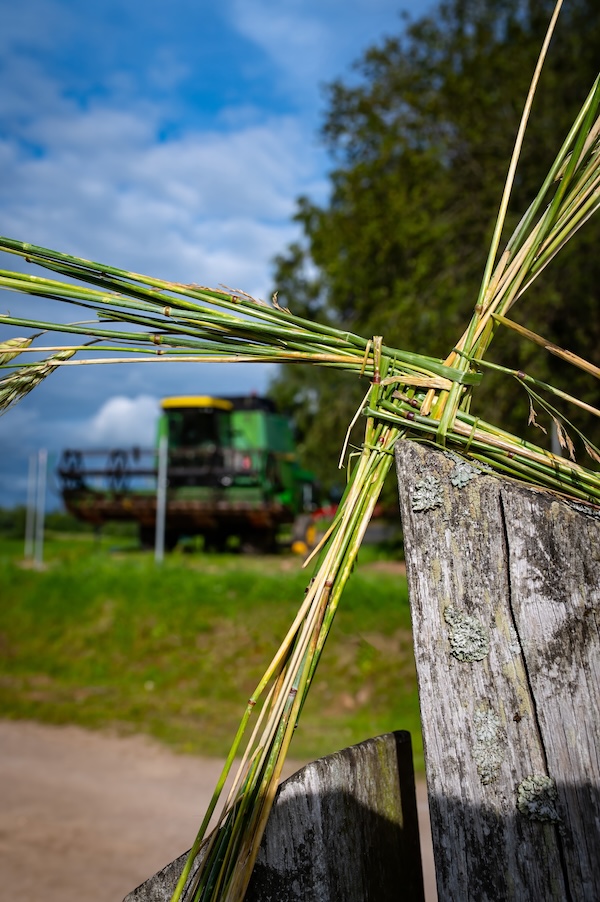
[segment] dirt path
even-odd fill
[[[70,727],[51,727],[29,722],[0,721],[0,899],[28,902],[120,902],[130,890],[189,847],[218,776],[220,761],[177,755],[142,737],[120,738]],[[435,899],[430,850],[425,850],[428,901]],[[419,815],[426,820],[427,809],[423,787],[419,787]]]

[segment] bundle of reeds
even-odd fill
[[[487,363],[484,356],[498,328],[510,328],[598,378],[598,368],[549,343],[506,316],[561,248],[600,206],[600,82],[596,80],[538,195],[522,219],[498,260],[498,249],[519,150],[539,70],[538,66],[527,102],[480,291],[468,328],[444,361],[384,345],[381,336],[367,338],[299,318],[276,302],[266,304],[239,292],[184,285],[136,274],[2,237],[0,249],[59,274],[62,280],[0,270],[0,287],[77,305],[95,314],[95,321],[66,325],[10,316],[0,318],[4,324],[79,336],[72,345],[39,346],[30,338],[17,338],[0,345],[0,366],[9,372],[0,381],[0,407],[13,403],[57,367],[160,361],[236,362],[245,361],[307,364],[343,368],[369,380],[368,390],[355,419],[366,417],[364,441],[333,524],[307,563],[314,563],[314,574],[294,622],[248,703],[226,763],[173,899],[180,900],[200,846],[205,842],[203,861],[186,892],[187,900],[243,900],[286,754],[342,594],[390,465],[396,440],[407,438],[434,443],[507,476],[572,496],[587,504],[600,504],[600,474],[575,462],[568,432],[572,427],[554,407],[553,397],[582,407],[598,417],[600,411],[530,375]],[[484,370],[492,366],[518,382],[535,403],[544,407],[556,421],[559,438],[570,454],[567,460],[491,424],[471,411]],[[217,827],[205,841],[206,828],[219,802],[227,776],[241,753],[233,785],[222,807]],[[580,436],[591,459],[600,461],[600,451],[584,436]],[[42,361],[20,364],[24,354],[47,353]],[[557,6],[540,60],[540,66],[558,10]],[[254,714],[254,725],[244,746],[244,736]]]

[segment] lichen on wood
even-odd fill
[[[484,469],[489,472],[490,468],[486,465],[477,465],[461,457],[453,452],[445,452],[446,456],[455,463],[454,469],[450,475],[450,483],[457,488],[464,488],[470,481],[483,473]]]
[[[417,512],[430,510],[436,507],[441,506],[443,502],[443,498],[440,481],[434,476],[429,474],[415,484],[412,493],[412,499],[411,503],[413,511]]]
[[[458,610],[452,605],[448,605],[444,610],[444,619],[450,628],[449,637],[452,655],[461,662],[469,663],[482,660],[489,653],[489,633],[478,619],[468,615]]]
[[[403,442],[396,449],[399,488],[419,690],[439,899],[571,900],[600,900],[600,714],[600,521],[562,498],[483,473],[463,487],[451,484],[456,460],[423,444]],[[438,481],[444,502],[424,515],[413,510],[413,489],[430,474]],[[462,660],[471,630],[485,655],[478,661]]]
[[[525,778],[519,785],[517,789],[517,807],[520,812],[531,820],[556,823],[560,822],[561,818],[556,807],[558,796],[556,785],[553,779],[543,774],[534,774]]]

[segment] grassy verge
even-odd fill
[[[0,546],[0,706],[3,716],[146,733],[182,751],[220,755],[226,752],[247,699],[296,612],[308,578],[297,560],[289,557],[249,558],[237,556],[173,555],[158,569],[150,555],[96,543],[88,536],[55,536],[46,543],[46,566],[42,573],[22,566],[22,544],[4,539]],[[423,765],[406,581],[398,568],[375,561],[369,548],[348,586],[290,752],[293,757],[306,760],[388,730],[402,728],[412,732],[417,768]]]

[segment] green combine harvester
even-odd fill
[[[64,450],[58,468],[62,497],[67,510],[80,519],[99,526],[109,521],[137,521],[142,545],[154,545],[157,503],[158,444],[162,435],[168,438],[165,547],[171,549],[184,537],[202,536],[207,550],[223,550],[235,542],[242,550],[268,552],[276,549],[282,527],[287,525],[288,541],[306,546],[310,544],[311,512],[315,507],[313,475],[298,466],[292,431],[288,419],[277,412],[271,400],[253,395],[229,397],[186,396],[164,398],[159,423],[156,449],[116,449],[100,451]],[[101,465],[93,465],[101,457]]]

